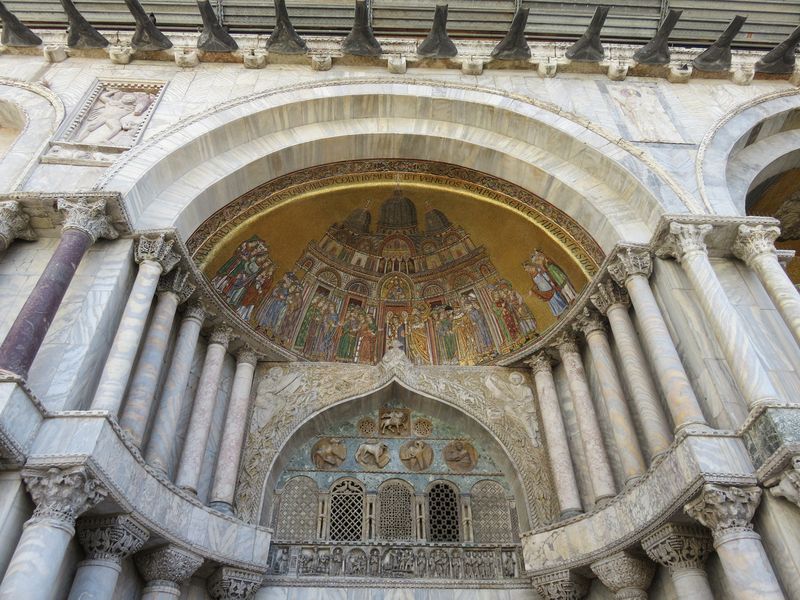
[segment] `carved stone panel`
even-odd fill
[[[434,458],[434,452],[432,447],[427,443],[421,440],[409,440],[399,449],[399,455],[402,462],[409,470],[416,472],[424,471],[430,468]]]
[[[388,445],[376,440],[372,440],[361,444],[356,452],[355,459],[360,465],[368,469],[382,469],[389,463],[391,459]]]
[[[443,453],[444,458],[447,465],[451,470],[458,472],[468,472],[473,470],[477,464],[478,460],[478,453],[472,444],[465,441],[457,440],[449,444],[444,448]]]
[[[408,436],[411,432],[411,423],[410,412],[408,409],[394,408],[385,408],[380,410],[379,423],[379,431],[382,436]]]
[[[347,453],[346,448],[338,438],[322,438],[313,446],[311,454],[311,460],[316,468],[323,470],[338,468],[344,461]]]

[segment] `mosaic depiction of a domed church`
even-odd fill
[[[426,209],[421,230],[415,203],[396,190],[380,207],[378,223],[373,229],[371,212],[357,208],[342,222],[333,224],[319,241],[310,242],[292,270],[277,278],[278,265],[272,260],[267,242],[256,235],[241,243],[212,279],[212,284],[242,319],[277,343],[312,360],[372,363],[381,358],[388,347],[398,344],[415,364],[478,364],[520,348],[539,335],[537,321],[520,292],[498,272],[485,248],[474,244],[469,234],[438,209]],[[546,303],[554,316],[559,317],[576,297],[576,291],[563,269],[536,248],[522,267],[530,276],[531,288],[521,291]]]

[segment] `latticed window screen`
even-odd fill
[[[286,483],[280,498],[276,535],[278,539],[289,541],[308,541],[316,539],[316,523],[318,511],[318,488],[314,481],[306,477],[295,477]]]
[[[509,506],[504,490],[500,484],[494,481],[485,480],[477,483],[472,487],[471,496],[472,523],[475,542],[481,543],[496,542],[512,542],[512,532]]]
[[[364,487],[355,481],[345,480],[334,485],[331,491],[330,497],[329,540],[334,541],[358,541],[362,540],[364,507]]]
[[[378,493],[378,509],[379,513],[378,530],[378,538],[386,540],[414,540],[414,495],[406,484],[395,481],[388,482],[381,487]]]
[[[428,526],[429,542],[460,542],[460,525],[458,499],[458,495],[451,486],[445,483],[436,483],[429,489],[428,500]]]

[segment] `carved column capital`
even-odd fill
[[[752,518],[759,503],[762,491],[756,486],[746,487],[726,486],[714,484],[705,484],[699,496],[685,505],[685,510],[687,514],[711,530],[715,540],[720,536],[729,532],[746,531],[752,530]]]
[[[117,239],[119,235],[106,212],[106,201],[102,199],[93,199],[82,198],[75,200],[67,200],[60,197],[57,202],[57,208],[64,216],[62,231],[72,229],[81,231],[87,235],[95,242],[100,238]]]
[[[560,571],[554,573],[533,577],[533,585],[537,592],[543,600],[578,600],[587,595],[589,587],[588,583],[585,579],[569,571]]]
[[[246,363],[255,366],[257,365],[258,357],[257,353],[247,345],[244,345],[237,351],[236,358],[237,363]]]
[[[650,558],[657,563],[668,568],[672,572],[684,569],[701,569],[712,549],[711,539],[706,530],[694,525],[668,523],[642,540],[642,547]]]
[[[571,332],[564,332],[554,340],[554,345],[560,353],[578,353],[579,351],[575,335]]]
[[[781,497],[791,502],[800,507],[800,455],[795,455],[792,460],[792,465],[781,473],[778,484],[770,489],[771,494],[776,497]]]
[[[620,306],[625,308],[631,303],[626,292],[612,281],[606,281],[598,285],[596,292],[590,296],[590,300],[600,313],[605,315],[612,306]]]
[[[178,299],[178,303],[181,304],[187,300],[192,295],[196,288],[190,278],[190,274],[182,269],[178,268],[164,275],[159,279],[158,288],[158,292],[169,292],[175,294]]]
[[[128,515],[118,515],[109,517],[89,518],[82,518],[78,523],[78,539],[90,560],[104,560],[119,563],[125,558],[139,551],[149,537],[149,533],[145,527]]]
[[[707,254],[707,248],[705,242],[705,238],[713,229],[712,224],[688,224],[673,222],[669,224],[669,232],[662,247],[658,251],[659,256],[671,256],[680,262],[689,255],[698,253]]]
[[[770,226],[760,225],[752,226],[743,224],[738,227],[737,237],[732,247],[732,251],[735,256],[749,265],[753,259],[760,255],[767,254],[776,255],[775,241],[780,235],[780,228],[776,226]]]
[[[218,344],[227,348],[228,345],[234,338],[233,332],[232,328],[226,325],[218,325],[213,330],[209,338],[209,344]]]
[[[618,285],[623,286],[627,280],[631,277],[639,275],[649,279],[652,272],[652,258],[650,250],[645,248],[637,248],[627,247],[617,252],[615,257],[609,264],[607,268],[610,276]]]
[[[203,563],[202,557],[174,545],[165,545],[149,552],[136,554],[135,561],[140,572],[148,584],[164,584],[168,586],[179,585],[191,577]]]
[[[649,586],[655,573],[655,564],[644,559],[634,557],[625,552],[620,552],[612,556],[592,564],[591,569],[608,589],[615,594],[615,598],[619,600],[626,599],[647,599],[646,590]]]
[[[0,250],[7,248],[16,239],[21,239],[29,241],[33,241],[37,239],[37,235],[30,226],[30,217],[23,211],[20,203],[16,201],[2,201],[0,204]]]
[[[205,306],[199,301],[193,301],[186,306],[183,314],[185,318],[195,319],[198,323],[202,324],[208,314]]]
[[[574,326],[576,330],[580,331],[587,337],[591,334],[598,331],[603,332],[605,331],[605,325],[599,314],[594,311],[584,308],[577,318]]]
[[[169,273],[180,261],[180,256],[171,250],[175,241],[166,239],[164,235],[161,234],[156,236],[141,236],[138,241],[135,253],[135,259],[138,264],[147,261],[155,262],[160,265],[164,274]]]
[[[208,579],[207,586],[210,596],[215,600],[248,600],[261,586],[263,577],[259,574],[239,569],[228,567],[221,567],[214,572]]]
[[[85,466],[79,466],[62,469],[54,467],[45,470],[27,469],[22,473],[26,486],[36,506],[30,522],[39,522],[46,521],[69,531],[72,536],[77,518],[105,498],[108,492]]]
[[[532,355],[532,357],[526,361],[526,363],[532,371],[534,375],[541,372],[552,372],[552,360],[547,351],[541,351]]]

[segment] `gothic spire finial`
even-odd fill
[[[457,55],[458,51],[455,45],[450,38],[446,29],[447,24],[448,4],[436,4],[435,11],[432,27],[430,32],[423,42],[420,43],[417,49],[417,54],[422,57],[443,58],[450,58]]]
[[[668,64],[670,60],[670,54],[668,42],[669,36],[677,24],[683,11],[671,9],[662,22],[653,38],[649,42],[634,53],[633,58],[638,64]]]
[[[493,50],[491,54],[492,58],[500,60],[527,60],[531,55],[531,50],[525,38],[525,29],[529,13],[529,9],[519,7],[516,12],[511,25],[509,31],[504,38]]]
[[[307,52],[307,47],[306,43],[299,34],[297,34],[290,20],[286,6],[285,0],[275,0],[276,21],[276,25],[268,41],[266,46],[269,51],[279,54],[303,54]]]
[[[704,71],[725,71],[729,69],[731,65],[731,44],[733,39],[741,29],[748,17],[737,14],[726,29],[712,45],[693,60],[693,65],[696,69]]]
[[[610,8],[609,6],[598,6],[588,27],[585,33],[566,51],[565,56],[572,61],[585,62],[598,62],[604,58],[604,49],[600,39],[600,33],[604,24]]]
[[[238,45],[232,37],[221,25],[219,18],[209,0],[198,0],[197,3],[203,23],[203,29],[197,43],[197,48],[209,52],[223,53],[238,50]]]

